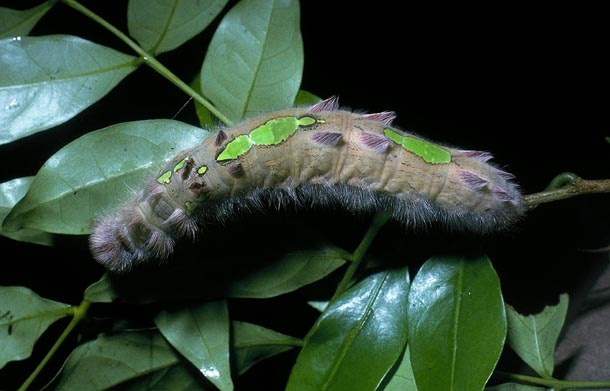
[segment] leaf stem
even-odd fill
[[[377,234],[384,224],[390,219],[391,215],[390,211],[385,211],[376,214],[369,228],[358,246],[350,257],[351,262],[331,299],[330,299],[329,304],[336,300],[341,294],[343,294],[348,287],[355,273],[362,261],[370,245]]]
[[[584,194],[605,193],[610,193],[610,179],[596,180],[589,180],[583,179],[575,174],[569,172],[560,174],[553,179],[547,188],[543,191],[525,196],[525,204],[527,208],[533,208],[543,203],[551,202],[569,198]]]
[[[232,121],[221,112],[206,99],[185,83],[161,63],[150,53],[146,51],[126,35],[111,24],[75,0],[61,0],[67,5],[71,7],[98,23],[120,39],[138,54],[141,60],[183,91],[188,95],[201,104],[222,122],[228,126],[232,125]]]
[[[506,379],[515,381],[515,382],[549,387],[556,391],[561,391],[571,389],[599,389],[610,388],[610,380],[604,381],[577,381],[563,380],[552,378],[545,379],[543,378],[501,371],[497,371],[494,373]]]
[[[39,364],[35,369],[19,388],[18,391],[26,391],[39,374],[43,369],[71,332],[86,315],[90,304],[88,301],[84,300],[76,307],[72,307],[73,311],[72,314],[72,319],[63,332],[58,338],[54,344]]]

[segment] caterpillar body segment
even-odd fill
[[[222,130],[196,147],[182,151],[145,185],[144,189],[115,214],[102,218],[96,223],[90,242],[93,256],[111,271],[124,272],[147,260],[166,257],[172,252],[176,238],[195,236],[199,225],[209,222],[223,222],[229,217],[242,211],[281,206],[288,203],[305,207],[329,205],[340,205],[355,213],[368,213],[389,210],[394,218],[408,227],[441,225],[447,228],[477,233],[488,233],[508,229],[524,212],[522,197],[510,174],[489,163],[491,155],[486,152],[463,150],[438,145],[392,127],[393,112],[360,114],[338,109],[336,98],[330,98],[308,108],[291,108],[251,118],[231,128]]]

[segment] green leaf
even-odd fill
[[[184,365],[178,364],[156,371],[153,373],[137,379],[126,384],[112,389],[118,391],[209,391],[214,391],[216,388],[207,384],[204,385],[200,378]]]
[[[229,11],[220,23],[209,46],[201,71],[201,89],[207,98],[232,121],[237,122],[248,116],[293,106],[300,85],[303,66],[303,47],[299,24],[300,18],[299,4],[297,0],[242,0]]]
[[[485,388],[486,391],[545,391],[548,389],[540,387],[533,386],[514,383],[506,383],[501,385]]]
[[[32,29],[40,19],[53,6],[53,2],[47,1],[38,6],[25,10],[18,10],[2,7],[0,7],[0,20],[3,22],[0,25],[0,38],[10,38],[28,35]]]
[[[130,189],[141,187],[144,176],[159,168],[179,151],[202,141],[209,133],[197,128],[177,121],[165,120],[147,120],[120,124],[89,133],[70,143],[52,156],[43,166],[35,177],[27,194],[13,209],[6,218],[3,226],[7,231],[16,230],[26,227],[55,233],[74,234],[86,234],[90,232],[94,218],[131,195]]]
[[[508,337],[507,341],[509,345],[532,369],[542,377],[549,378],[552,376],[554,368],[554,354],[558,338],[564,323],[569,301],[567,294],[561,294],[559,302],[556,306],[548,306],[539,314],[527,316],[520,315],[515,309],[509,306],[507,311],[508,321]]]
[[[197,116],[199,120],[199,126],[207,130],[213,131],[221,127],[221,123],[218,120],[207,108],[197,101],[195,99],[194,103]],[[201,95],[203,95],[201,89],[201,75],[198,73],[189,85],[194,90]]]
[[[419,391],[450,391],[465,390],[472,391],[483,390],[500,356],[506,336],[506,316],[498,278],[488,258],[484,256],[474,259],[469,259],[450,257],[440,257],[432,258],[423,265],[413,281],[409,297],[409,308],[408,312],[411,361]]]
[[[32,291],[24,287],[12,286],[0,286],[0,368],[4,367],[7,362],[26,359],[31,355],[34,344],[48,327],[57,320],[70,314],[69,305],[40,297]]]
[[[23,177],[14,179],[0,184],[0,235],[16,240],[21,241],[45,245],[51,245],[53,240],[52,235],[35,229],[25,229],[14,232],[5,232],[1,226],[5,218],[17,202],[25,195],[31,184],[33,177]]]
[[[312,328],[292,370],[287,387],[287,391],[326,390],[374,390],[399,358],[404,349],[407,338],[407,320],[406,315],[409,284],[407,267],[401,269],[387,270],[368,277],[347,291],[335,301],[331,303]]]
[[[238,374],[244,373],[253,365],[262,360],[300,345],[300,340],[254,324],[234,321],[232,325],[232,359]],[[156,371],[150,374],[133,380],[118,387],[112,387],[118,391],[164,391],[168,390],[177,391],[215,390],[217,387],[209,386],[208,382],[203,383],[203,379],[196,370],[190,370],[192,366],[178,363]]]
[[[111,276],[106,272],[99,280],[92,284],[87,287],[84,293],[84,299],[91,303],[110,303],[120,296],[114,289],[112,283]]]
[[[605,137],[605,139],[609,144],[610,142],[610,137]]]
[[[385,379],[386,385],[379,389],[381,391],[418,391],[415,381],[415,377],[413,371],[410,360],[410,352],[408,344],[397,364],[395,371],[389,374],[388,378]]]
[[[181,45],[205,29],[225,6],[228,0],[158,0],[153,2],[145,0],[130,0],[128,6],[128,28],[130,35],[134,37],[143,48],[153,54],[157,54],[171,50]]]
[[[115,50],[76,37],[64,35],[54,35],[38,37],[22,37],[18,39],[0,39],[0,70],[0,122],[3,126],[0,130],[0,144],[4,144],[47,129],[67,121],[104,96],[119,82],[136,68],[135,57],[126,55]]]
[[[308,301],[307,304],[320,312],[322,312],[328,307],[329,301]]]
[[[119,276],[113,275],[106,275],[99,281],[87,288],[85,298],[91,302],[110,302],[120,297],[129,302],[143,303],[164,300],[172,300],[190,298],[206,299],[231,297],[238,298],[269,298],[293,291],[323,278],[344,264],[349,254],[345,251],[332,246],[323,246],[318,249],[295,251],[272,258],[267,254],[258,259],[253,256],[247,263],[238,263],[236,259],[228,259],[224,257],[216,257],[203,260],[199,258],[190,263],[182,262],[169,265],[165,268]],[[205,281],[205,286],[201,286],[203,276],[209,276]]]
[[[303,90],[299,90],[295,99],[294,107],[295,106],[310,106],[320,102],[322,99],[319,97],[307,91]]]
[[[155,322],[163,336],[211,382],[221,390],[233,390],[229,361],[229,315],[226,301],[211,302],[175,311],[163,311],[155,317]]]
[[[277,332],[257,325],[245,322],[234,321],[232,324],[232,334],[233,360],[239,376],[244,373],[255,364],[265,359],[270,357],[292,349],[296,346],[302,346],[301,340]]]
[[[148,334],[136,332],[130,332],[111,336],[100,335],[97,339],[78,346],[70,355],[62,370],[57,376],[54,391],[95,391],[111,389],[119,384],[175,366],[179,363],[179,357],[160,334]]]
[[[194,102],[197,116],[201,127],[212,131],[221,127],[221,124],[211,112],[197,101]],[[294,105],[296,107],[305,107],[313,105],[321,101],[322,99],[304,90],[299,90]],[[201,89],[200,74],[198,74],[190,84],[190,87],[202,95]]]
[[[257,270],[237,278],[226,288],[227,297],[254,298],[269,298],[293,291],[323,278],[344,264],[349,253],[329,245],[316,250],[294,251],[284,255],[275,261],[259,266]]]

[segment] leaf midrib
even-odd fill
[[[72,81],[78,79],[101,74],[110,73],[116,70],[120,70],[123,68],[133,67],[134,68],[139,65],[140,61],[138,58],[133,57],[128,61],[108,67],[100,68],[92,71],[72,74],[66,76],[54,78],[50,80],[39,80],[28,83],[0,86],[0,92],[15,88],[16,89],[37,87],[49,84],[59,84]]]
[[[338,354],[336,355],[330,368],[330,374],[321,385],[321,390],[327,390],[334,379],[341,363],[357,337],[361,331],[373,311],[373,304],[377,299],[385,282],[390,273],[386,271],[377,284],[377,286],[367,303],[363,314],[360,318],[356,325],[358,327],[352,327],[343,343],[342,343]]]
[[[454,389],[456,372],[456,367],[458,348],[458,341],[457,343],[458,335],[459,321],[462,301],[464,268],[464,260],[461,260],[455,288],[454,296],[456,299],[452,316],[453,318],[453,330],[452,341],[453,345],[451,366],[450,383],[452,391]]]
[[[275,1],[273,1],[273,4],[267,18],[264,31],[265,35],[261,47],[260,55],[257,61],[256,67],[253,75],[252,82],[248,88],[246,98],[240,114],[240,119],[243,119],[246,113],[253,94],[261,67],[264,60],[264,55],[268,41],[268,32],[270,24],[273,19],[273,15],[275,11]]]

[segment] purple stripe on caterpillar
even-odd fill
[[[484,151],[470,150],[461,150],[460,153],[463,156],[470,157],[477,160],[482,162],[486,162],[493,159],[493,155],[488,152]]]
[[[385,111],[381,112],[368,114],[363,114],[363,117],[374,121],[378,121],[382,123],[387,126],[391,126],[396,116],[395,112],[389,111]]]
[[[336,111],[339,107],[338,96],[331,96],[331,97],[321,101],[313,105],[307,109],[307,112],[312,113],[322,112],[327,111]]]
[[[470,187],[475,190],[480,190],[488,186],[489,182],[488,180],[470,171],[459,169],[458,172],[458,176]]]
[[[335,146],[343,139],[343,135],[341,132],[323,131],[315,131],[310,133],[311,140],[319,144],[331,146]]]
[[[520,198],[514,195],[515,194],[510,194],[507,190],[498,186],[494,186],[492,189],[492,193],[497,197],[497,199],[503,202],[510,203],[514,205],[518,205],[519,202],[521,202]]]
[[[363,144],[364,145],[377,153],[382,154],[386,152],[388,148],[392,143],[392,141],[384,135],[366,132],[360,132],[360,139]]]

